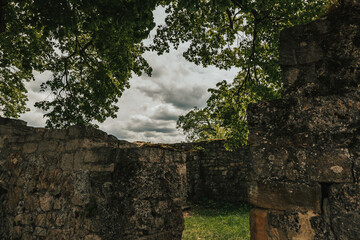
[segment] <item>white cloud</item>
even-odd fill
[[[153,52],[146,53],[145,57],[154,70],[151,78],[145,75],[140,77],[134,76],[130,81],[131,88],[127,90],[126,89],[118,103],[119,108],[118,117],[115,119],[109,119],[100,125],[100,129],[121,139],[132,141],[167,142],[170,143],[184,141],[185,137],[176,129],[176,121],[178,116],[184,114],[195,106],[202,107],[206,105],[206,101],[209,96],[207,88],[214,88],[217,82],[225,79],[230,81],[235,77],[236,71],[221,71],[213,67],[204,68],[186,61],[182,56],[182,52],[185,51],[187,45],[185,44],[180,46],[178,51],[173,50],[169,53],[159,56]],[[32,110],[20,117],[27,122],[30,126],[45,126],[45,121],[42,111],[33,107],[34,101],[41,101],[49,98],[49,93],[40,93],[40,83],[48,80],[52,74],[47,72],[42,74],[36,73],[36,82],[27,83],[29,101],[28,106]],[[163,9],[160,8],[155,11],[155,18],[158,23],[163,21],[165,14]],[[154,30],[150,35],[155,35]],[[150,42],[151,38],[145,41]]]

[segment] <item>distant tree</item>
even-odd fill
[[[180,116],[177,123],[177,127],[182,129],[186,134],[186,139],[191,142],[194,141],[212,139],[217,139],[217,138],[221,139],[225,138],[226,130],[220,127],[220,124],[216,121],[219,120],[211,116],[212,112],[206,108],[200,109],[195,107],[194,109],[190,111],[184,116]]]
[[[258,0],[253,1],[247,0],[175,0],[165,8],[168,15],[165,20],[165,25],[159,27],[152,48],[160,53],[169,52],[172,45],[176,50],[181,43],[188,42],[190,47],[182,55],[189,61],[205,67],[211,65],[227,70],[233,68],[240,70],[231,84],[223,81],[218,84],[216,89],[210,89],[211,95],[205,108],[201,109],[196,108],[185,115],[179,118],[177,125],[187,136],[189,140],[196,140],[203,139],[209,132],[214,133],[216,125],[225,131],[225,137],[228,141],[228,147],[233,148],[246,143],[247,134],[246,109],[250,103],[279,98],[281,94],[282,85],[280,68],[278,62],[279,35],[281,30],[294,25],[307,23],[323,15],[329,4],[335,4],[333,0],[276,0],[272,1]],[[211,138],[215,134],[210,134]]]
[[[17,117],[26,111],[26,89],[23,82],[34,80],[33,71],[49,71],[53,73],[52,78],[41,85],[41,90],[50,90],[51,94],[50,99],[36,103],[36,106],[46,111],[47,127],[64,127],[75,124],[86,125],[93,125],[93,120],[102,122],[109,117],[115,117],[118,108],[115,104],[125,88],[129,87],[128,81],[133,73],[140,75],[144,72],[150,74],[151,68],[142,56],[145,50],[141,42],[155,26],[152,12],[157,4],[158,0],[18,0],[0,0],[0,109],[5,117]]]

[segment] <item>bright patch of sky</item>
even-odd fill
[[[187,61],[182,57],[182,53],[186,50],[186,44],[180,46],[178,50],[159,56],[154,52],[146,52],[145,57],[154,70],[151,78],[145,74],[140,77],[135,76],[130,81],[130,88],[125,91],[118,103],[119,109],[116,119],[109,119],[99,125],[100,129],[123,140],[171,143],[184,141],[185,137],[180,131],[176,129],[176,122],[179,115],[185,114],[194,107],[204,107],[209,96],[207,88],[214,88],[219,81],[226,80],[231,81],[235,76],[237,72],[236,70],[227,71],[219,70],[214,67],[203,68]],[[28,106],[31,110],[21,116],[22,120],[27,121],[29,126],[43,127],[46,121],[41,110],[34,107],[34,102],[45,100],[51,97],[48,93],[40,93],[40,84],[52,77],[50,72],[36,73],[36,81],[27,83],[29,101]],[[164,24],[165,12],[163,8],[157,8],[154,13],[156,24]],[[146,41],[150,41],[155,34],[154,29]]]

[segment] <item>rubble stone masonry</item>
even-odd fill
[[[175,150],[153,146],[141,146],[122,141],[93,128],[77,127],[61,130],[51,130],[27,127],[25,122],[0,118],[0,240],[17,239],[83,239],[87,240],[114,239],[129,239],[158,240],[181,239],[181,234],[184,226],[181,209],[181,201],[184,196],[185,158],[185,154]]]
[[[28,127],[24,121],[0,118],[0,240],[17,239],[65,239],[106,240],[129,239],[160,240],[181,239],[183,227],[182,208],[186,206],[188,201],[194,201],[204,198],[227,201],[247,201],[250,177],[249,170],[248,152],[246,148],[231,152],[225,150],[223,140],[188,144],[152,144],[141,142],[131,143],[117,139],[93,128],[76,126],[61,130]]]
[[[250,202],[255,206],[251,214],[251,238],[256,240],[277,239],[283,240],[294,239],[360,239],[360,71],[360,0],[345,0],[344,5],[321,19],[306,25],[286,29],[281,33],[280,62],[283,72],[284,90],[282,99],[250,106],[248,110],[250,153],[250,157],[253,164],[256,183],[250,187]]]

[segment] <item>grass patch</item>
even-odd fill
[[[209,200],[203,200],[199,204],[191,206],[190,210],[184,212],[185,222],[185,229],[183,232],[182,240],[246,240],[250,239],[250,231],[249,220],[250,206],[244,203],[238,204],[234,204],[223,202],[216,202]]]

